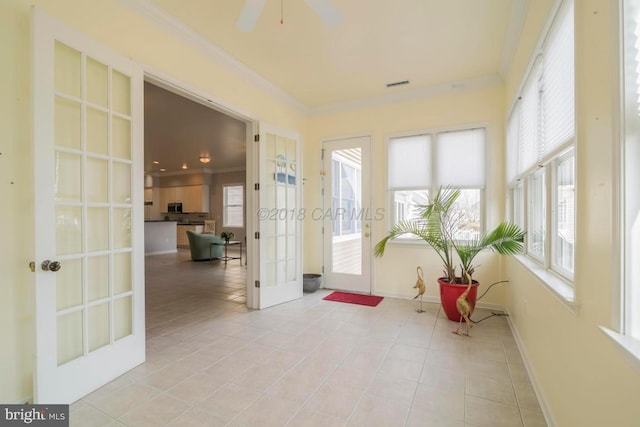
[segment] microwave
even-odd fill
[[[182,213],[182,203],[169,203],[168,205],[167,212],[170,213]]]

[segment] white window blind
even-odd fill
[[[438,185],[442,185],[458,187],[465,187],[484,188],[485,180],[485,129],[468,130],[444,132],[437,135],[436,144],[436,180]]]
[[[564,2],[556,17],[543,48],[544,78],[543,95],[544,131],[543,146],[541,152],[543,157],[573,137],[575,132],[574,105],[574,37],[573,12],[573,2]]]
[[[399,189],[421,189],[428,188],[431,184],[431,178],[432,174],[431,167],[431,139],[430,135],[417,135],[408,137],[390,138],[388,151],[389,155],[388,164],[389,187]]]
[[[520,102],[517,101],[507,122],[506,137],[507,162],[506,167],[506,173],[507,183],[512,183],[517,178],[518,170],[518,162],[520,122]]]
[[[541,62],[538,58],[523,88],[520,103],[520,131],[518,173],[521,173],[535,165],[538,159],[539,129],[540,111],[539,107],[540,91],[539,85],[541,68]]]

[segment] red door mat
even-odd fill
[[[335,291],[323,298],[324,300],[340,302],[363,305],[375,307],[383,300],[383,297],[350,293],[342,292]]]

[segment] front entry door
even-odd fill
[[[34,374],[34,399],[36,403],[71,403],[144,361],[145,357],[144,286],[142,95],[143,81],[141,69],[130,61],[112,53],[34,8],[34,62],[33,67],[34,127],[36,355]]]
[[[371,281],[371,223],[374,217],[370,207],[370,136],[323,142],[323,157],[324,177],[323,182],[324,204],[324,287],[369,294],[372,290]]]

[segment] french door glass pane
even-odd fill
[[[88,301],[90,302],[110,296],[109,295],[109,256],[94,256],[87,259],[87,269],[88,277],[87,281],[88,293]]]
[[[81,122],[82,118],[81,109],[81,104],[77,102],[64,99],[60,97],[56,97],[55,104],[55,144],[60,147],[64,147],[79,150],[81,149]]]
[[[78,98],[81,98],[81,53],[59,42],[55,42],[55,91]]]
[[[77,306],[83,303],[82,268],[82,259],[79,258],[75,259],[69,259],[65,260],[64,267],[57,272],[56,305],[56,309],[60,310]]]
[[[110,343],[110,328],[109,303],[103,303],[101,304],[89,307],[88,312],[88,323],[89,351],[93,351]]]
[[[87,58],[87,101],[98,105],[105,108],[108,108],[108,67],[100,62],[96,61],[91,58]]]
[[[57,201],[74,202],[80,202],[82,198],[81,189],[82,160],[81,155],[57,151],[55,161],[55,194],[54,196]]]
[[[57,321],[57,355],[58,365],[61,365],[83,355],[83,311],[80,310],[58,316]]]
[[[87,117],[86,130],[87,134],[86,139],[87,151],[103,155],[108,155],[108,115],[106,112],[88,107],[87,110]]]

